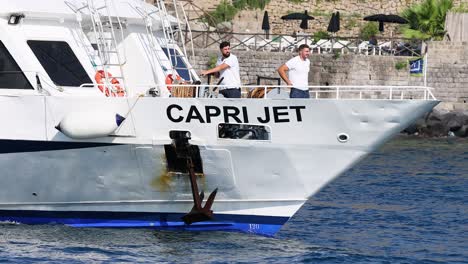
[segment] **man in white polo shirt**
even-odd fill
[[[226,98],[241,98],[241,92],[240,87],[241,85],[239,69],[239,65],[237,57],[230,52],[230,42],[225,41],[220,44],[221,56],[217,59],[216,67],[202,72],[200,73],[204,76],[210,74],[219,72],[219,78],[224,78],[219,85],[224,85],[220,89],[220,93]]]
[[[299,46],[298,51],[299,54],[282,65],[277,70],[281,78],[285,81],[288,86],[292,86],[290,93],[290,98],[310,98],[308,87],[308,74],[310,70],[310,62],[308,58],[310,54],[310,49],[307,44],[303,44]],[[288,74],[285,73],[288,71]]]

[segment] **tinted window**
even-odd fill
[[[33,88],[22,71],[9,52],[0,40],[0,88],[15,89],[33,89]]]
[[[27,42],[37,58],[54,83],[60,86],[79,86],[86,83],[93,83],[89,77],[68,44],[66,42],[58,41],[33,41],[31,40]]]
[[[231,124],[227,123],[222,123],[218,125],[218,138],[227,139],[253,140],[271,140],[271,135],[270,128],[266,126],[258,125]]]
[[[172,64],[175,68],[178,74],[185,80],[190,80],[190,74],[187,66],[183,60],[180,54],[174,49],[172,49],[162,48],[165,54],[169,57],[168,53],[168,49],[169,51]]]

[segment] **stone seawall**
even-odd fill
[[[466,103],[468,99],[468,42],[430,42],[428,50],[428,61],[427,78],[428,86],[434,87],[436,97],[445,102],[462,103]]]
[[[464,125],[468,126],[468,114],[468,43],[438,42],[430,42],[428,48],[427,85],[433,88],[434,95],[442,102],[431,115],[417,122],[418,126],[407,132],[425,134],[433,136],[441,136],[453,133],[466,136],[466,127],[462,129]],[[311,54],[311,71],[309,77],[310,85],[402,85],[423,85],[424,81],[423,77],[414,77],[409,74],[409,65],[399,70],[396,64],[415,58],[396,56],[370,56],[350,54],[341,55],[331,54]],[[271,52],[233,51],[239,60],[243,84],[255,84],[258,75],[268,77],[279,77],[276,70],[280,65],[295,55],[291,53]],[[215,57],[219,54],[217,50],[196,50],[196,57],[190,58],[194,67],[198,72],[207,68],[210,57]],[[457,122],[450,122],[456,117]]]
[[[349,54],[343,55],[323,54],[312,54],[310,58],[311,62],[311,70],[309,76],[310,85],[415,85],[422,85],[423,81],[422,77],[414,77],[410,76],[408,67],[398,70],[395,65],[399,62],[406,62],[412,58],[407,57],[351,55]],[[279,77],[276,71],[277,68],[291,58],[297,54],[290,53],[264,52],[244,51],[232,51],[239,59],[241,77],[244,84],[256,84],[257,76],[274,77]],[[215,50],[198,50],[195,57],[191,58],[194,68],[199,71],[206,68],[211,57],[217,56],[218,52]]]
[[[253,51],[232,51],[238,58],[240,66],[240,73],[243,84],[256,84],[257,76],[278,77],[276,70],[280,65],[293,56],[293,54],[287,53],[256,52]],[[194,68],[198,72],[208,67],[209,62],[212,57],[217,57],[219,53],[217,50],[197,50],[195,57],[190,58]]]

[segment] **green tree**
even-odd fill
[[[447,12],[454,6],[452,0],[425,0],[424,2],[415,5],[403,11],[402,16],[408,20],[409,24],[402,27],[402,32],[405,38],[428,39],[433,39],[438,40],[442,39],[445,33],[444,27]]]
[[[204,16],[203,20],[204,20],[211,26],[215,26],[220,23],[226,21],[230,21],[234,18],[238,11],[238,9],[232,5],[226,0],[223,0],[216,8],[215,10],[209,13],[209,15]]]

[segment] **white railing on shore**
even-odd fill
[[[198,49],[218,49],[219,44],[223,41],[230,41],[232,50],[257,51],[282,52],[296,52],[296,49],[302,44],[306,44],[310,46],[312,53],[323,54],[345,54],[368,55],[397,56],[408,56],[419,57],[423,48],[423,41],[421,40],[391,37],[379,37],[376,44],[370,44],[368,39],[363,39],[359,37],[353,37],[331,36],[319,38],[310,34],[298,34],[294,35],[278,34],[266,36],[264,33],[244,33],[191,30],[192,39],[185,39],[185,43],[189,43]],[[179,43],[183,42],[180,39]]]
[[[308,86],[309,90],[310,98],[315,99],[341,99],[376,100],[380,99],[387,100],[437,100],[432,92],[432,88],[421,86],[366,86],[349,85],[345,86]],[[223,89],[228,88],[221,85],[170,85],[172,97],[199,98],[223,98],[219,91]],[[276,99],[289,98],[289,92],[292,86],[264,85],[250,85],[246,86],[240,86],[241,90],[242,98],[251,99],[257,98],[270,99]],[[163,90],[167,87],[161,87]]]

